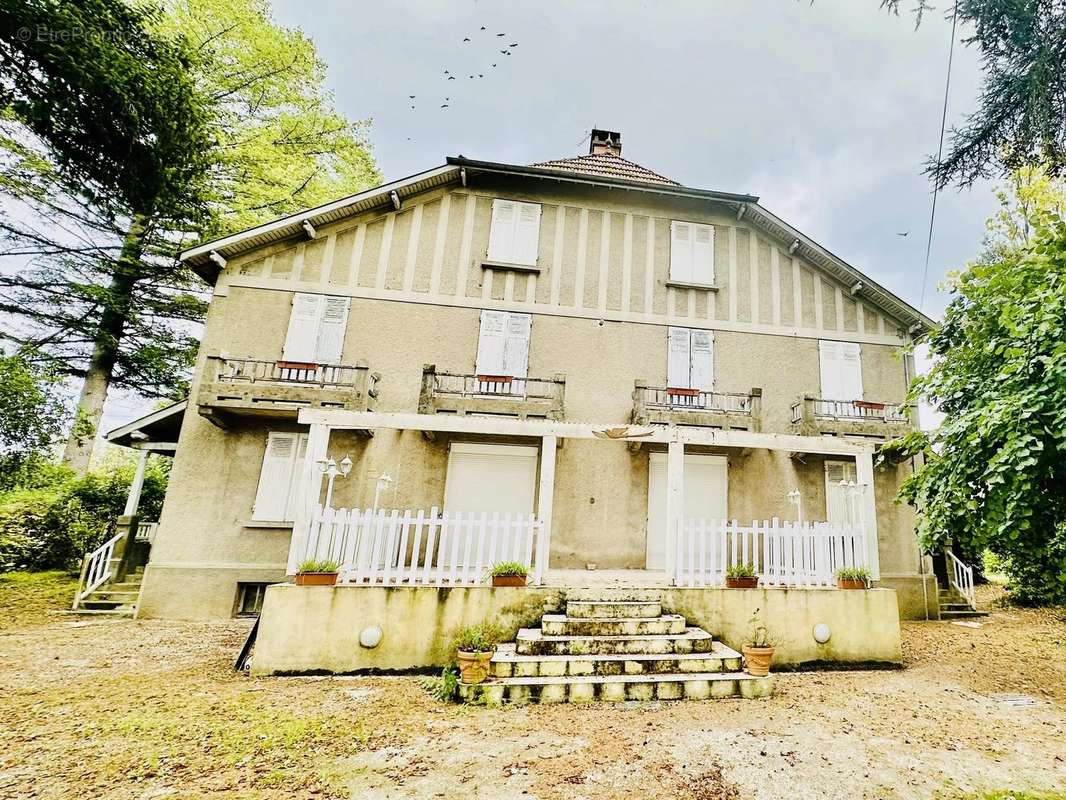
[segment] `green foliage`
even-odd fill
[[[752,564],[745,563],[735,563],[728,566],[726,570],[727,577],[734,578],[751,578],[757,576]]]
[[[461,627],[454,634],[451,647],[453,653],[458,651],[478,653],[493,652],[504,636],[502,629],[497,624],[490,622],[482,622],[477,624]]]
[[[53,371],[37,366],[19,354],[8,356],[0,354],[0,489],[9,488],[9,483],[27,461],[43,453],[58,437],[67,414],[61,395],[58,375]]]
[[[749,634],[747,638],[747,644],[754,647],[774,647],[773,643],[769,635],[768,629],[761,619],[761,609],[756,608],[749,620]]]
[[[341,565],[336,560],[328,559],[323,559],[319,560],[313,559],[308,559],[298,563],[297,572],[301,574],[312,573],[338,573]]]
[[[895,448],[909,454],[924,454],[924,463],[901,487],[900,497],[918,507],[918,535],[927,553],[953,542],[972,561],[986,549],[1004,561],[1015,600],[1025,603],[1066,602],[1066,223],[1056,217],[1037,218],[1031,243],[1004,250],[1002,258],[974,264],[952,282],[956,296],[947,309],[943,323],[927,338],[935,366],[912,384],[911,401],[925,399],[945,413],[945,419],[937,431],[909,433]]]
[[[528,577],[528,569],[522,562],[501,562],[494,564],[490,569],[488,574],[492,577]]]
[[[80,476],[67,468],[41,462],[24,476],[19,487],[0,492],[0,572],[15,570],[74,569],[84,553],[96,547],[114,534],[117,517],[123,512],[134,469],[134,464],[114,462]],[[157,519],[166,489],[169,461],[162,459],[149,459],[142,490],[140,512],[143,519]]]
[[[436,699],[443,702],[451,702],[456,699],[459,685],[459,674],[457,668],[449,666],[444,668],[439,677],[426,678],[421,681],[422,687]]]
[[[844,567],[836,570],[835,575],[836,579],[862,581],[868,583],[870,579],[870,572],[868,568],[864,567]]]

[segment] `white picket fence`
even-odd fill
[[[677,541],[674,576],[676,585],[693,587],[724,585],[726,570],[734,564],[751,564],[762,586],[822,587],[835,585],[835,571],[843,567],[863,567],[868,565],[867,544],[864,530],[858,526],[831,525],[825,522],[802,523],[773,520],[755,521],[749,526],[740,526],[737,521],[694,518],[686,520]]]
[[[289,572],[294,573],[301,562],[308,559],[332,559],[340,564],[339,582],[378,585],[478,585],[490,582],[487,573],[492,565],[505,561],[522,563],[528,568],[530,583],[540,584],[547,564],[548,551],[542,524],[534,515],[491,512],[440,512],[436,506],[429,510],[335,509],[316,506],[309,528],[294,537],[289,559]]]

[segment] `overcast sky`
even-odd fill
[[[273,0],[278,23],[301,28],[317,44],[339,110],[353,119],[370,119],[374,152],[386,181],[439,165],[448,154],[520,164],[587,153],[586,134],[592,126],[622,131],[623,155],[689,186],[757,194],[765,206],[917,307],[920,303],[931,188],[920,172],[926,155],[936,152],[951,24],[939,13],[928,15],[916,32],[911,15],[894,17],[879,9],[879,0],[684,0],[636,2],[409,0],[357,4],[344,0]],[[937,317],[947,301],[934,288],[948,270],[959,268],[978,251],[985,221],[995,206],[988,184],[965,191],[948,190],[940,195],[924,310]],[[958,45],[948,111],[949,124],[973,109],[981,71],[975,50]],[[109,409],[110,422],[130,418],[133,403],[123,400]]]

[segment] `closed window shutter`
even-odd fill
[[[850,401],[863,399],[863,391],[860,346],[855,343],[841,343],[841,373],[842,399]]]
[[[823,399],[837,400],[846,399],[841,396],[844,388],[841,384],[841,361],[840,342],[820,341],[819,345],[821,389],[820,394]]]
[[[477,375],[504,375],[505,344],[508,316],[506,312],[483,310],[481,315],[477,357],[475,371]]]
[[[691,330],[690,335],[690,388],[698,389],[708,392],[713,391],[713,335],[711,331],[701,330]]]
[[[502,374],[514,377],[527,377],[529,344],[531,326],[531,315],[525,314],[512,313],[507,315],[507,323]]]
[[[690,333],[689,329],[678,327],[669,327],[668,332],[668,375],[667,382],[668,388],[691,388],[690,383]]]
[[[285,509],[283,519],[290,521],[295,519],[298,486],[303,467],[308,441],[308,433],[297,434],[297,443],[295,457],[290,471]],[[317,496],[314,501],[317,502]]]
[[[534,266],[537,262],[538,252],[541,208],[539,204],[517,203],[517,217],[511,263]]]
[[[671,232],[670,275],[671,280],[682,282],[688,282],[692,280],[692,226],[688,223],[673,221],[671,225]]]
[[[516,202],[498,199],[493,201],[488,257],[489,261],[511,262],[514,256],[513,252],[517,222]]]
[[[292,309],[283,352],[283,361],[311,363],[315,361],[319,324],[321,313],[325,299],[323,295],[303,293],[295,293],[293,300]]]
[[[317,336],[317,342],[314,361],[319,364],[340,364],[341,360],[350,302],[350,298],[327,296],[324,300],[323,310]]]
[[[298,433],[269,432],[253,512],[253,519],[264,521],[282,521],[286,519],[286,513],[289,500],[291,479],[298,446]]]
[[[714,227],[710,225],[692,225],[692,263],[690,273],[690,281],[709,284],[714,284]]]

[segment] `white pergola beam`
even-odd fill
[[[337,429],[376,429],[413,430],[446,433],[568,438],[613,440],[624,443],[632,442],[662,444],[677,442],[693,446],[764,449],[831,455],[855,456],[874,453],[874,444],[833,437],[807,436],[714,429],[559,422],[548,420],[524,420],[492,417],[441,415],[393,412],[365,412],[307,408],[299,411],[299,423],[310,425],[322,425]]]

